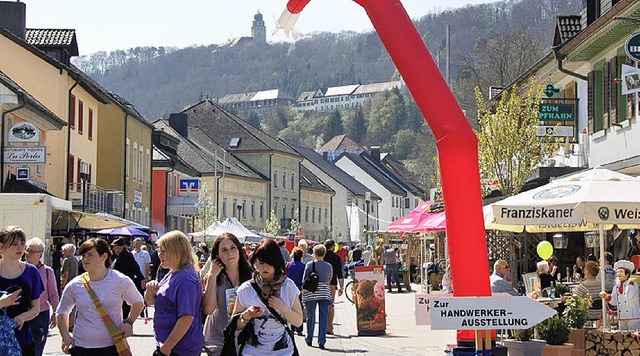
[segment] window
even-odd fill
[[[293,205],[292,203],[291,210],[291,218],[294,218],[298,219],[298,218],[295,214],[295,210]]]
[[[84,101],[80,100],[78,102],[78,132],[81,136],[83,132],[83,123],[84,115],[83,102]]]
[[[238,204],[238,200],[237,199],[233,199],[233,203],[232,208],[233,211],[231,215],[237,218],[241,217],[240,216],[236,214]]]
[[[283,190],[286,190],[286,172],[284,172],[282,176],[282,186]]]
[[[276,203],[278,202],[274,203],[274,207],[273,211],[275,215],[276,214],[277,217],[278,207],[278,203]]]
[[[223,198],[222,215],[222,216],[226,218],[227,216],[227,198]]]
[[[140,145],[139,148],[139,157],[138,172],[139,182],[142,183],[144,179],[144,149],[142,145]]]
[[[82,164],[82,160],[78,158],[77,163],[76,182],[78,183],[77,187],[77,191],[81,191],[82,186],[81,182]]]
[[[70,99],[69,116],[71,130],[75,128],[76,104],[76,100],[75,96],[71,93]]]
[[[251,204],[251,218],[254,219],[255,219],[255,201],[252,201]]]
[[[69,189],[70,191],[73,187],[74,171],[75,167],[74,156],[70,154],[68,160],[68,179]]]
[[[312,208],[312,213],[311,215],[312,219],[312,223],[315,223],[315,207]]]
[[[324,216],[325,220],[325,222],[328,218],[328,210],[329,209],[325,208]]]
[[[277,189],[278,187],[277,181],[278,177],[278,171],[276,171],[278,170],[274,171],[273,180],[274,188]]]
[[[318,208],[318,223],[322,223],[322,209],[320,208]]]
[[[259,217],[262,221],[264,218],[264,202],[260,202]]]
[[[146,185],[148,186],[150,185],[151,177],[151,171],[150,173],[151,167],[151,163],[150,150],[148,149],[146,149],[146,154],[145,167],[146,177],[147,177],[146,181]]]
[[[89,107],[88,114],[88,136],[89,140],[92,140],[93,138],[93,110],[90,108]]]
[[[126,172],[125,174],[128,179],[129,176],[129,171],[130,159],[129,161],[130,153],[130,143],[129,139],[126,139],[126,154],[125,161],[126,166],[125,168]]]
[[[295,180],[295,176],[293,173],[290,178],[290,183],[291,191],[295,191],[295,183],[294,185]]]
[[[132,155],[133,161],[132,159],[133,169],[133,181],[135,181],[137,180],[138,168],[138,146],[136,142],[134,142],[133,145],[133,150]]]
[[[308,223],[309,221],[309,207],[305,207],[305,222]]]
[[[246,219],[246,200],[243,200],[242,205],[242,218],[245,219]]]
[[[92,181],[92,164],[89,163],[88,166],[88,183],[91,183]]]
[[[283,207],[282,212],[282,217],[283,219],[286,218],[286,212],[287,208],[286,203]]]

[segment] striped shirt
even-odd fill
[[[595,279],[593,280],[586,280],[579,284],[574,291],[573,294],[583,298],[590,294],[592,301],[592,307],[588,311],[590,321],[591,320],[598,320],[602,312],[601,311],[601,307],[602,303],[601,298],[599,294],[602,288],[599,281]]]

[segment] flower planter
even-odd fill
[[[572,343],[574,345],[574,349],[584,349],[586,348],[585,344],[586,340],[586,334],[589,330],[593,330],[593,328],[584,328],[582,329],[571,329],[571,331],[569,335],[569,338],[568,343]]]
[[[542,355],[545,356],[571,356],[573,347],[573,344],[567,343],[563,344],[565,345],[546,345],[543,351]]]
[[[508,339],[503,341],[503,345],[507,347],[509,356],[539,356],[543,355],[543,351],[546,345],[546,341],[540,340],[521,341],[513,339]]]

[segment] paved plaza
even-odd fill
[[[301,355],[407,355],[444,355],[447,345],[455,343],[455,331],[431,331],[429,326],[416,326],[414,316],[414,296],[419,285],[412,285],[414,292],[397,293],[387,294],[386,299],[387,323],[386,335],[382,336],[357,337],[355,306],[347,300],[344,296],[337,298],[334,335],[327,335],[326,351],[320,350],[317,346],[317,339],[314,339],[314,347],[308,347],[305,343],[303,337],[296,336],[296,342]],[[138,319],[134,328],[135,333],[129,340],[133,355],[151,355],[155,347],[152,320],[145,325],[143,319]],[[45,355],[64,355],[60,349],[60,337],[58,332],[56,328],[50,332],[49,339],[45,348]],[[153,315],[153,307],[148,311]]]

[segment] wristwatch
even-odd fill
[[[241,313],[240,317],[240,321],[242,324],[246,324],[250,321],[245,319],[244,318]]]
[[[126,318],[128,319],[123,320],[123,323],[127,324],[131,324],[129,325],[133,326],[133,322],[130,318]]]

